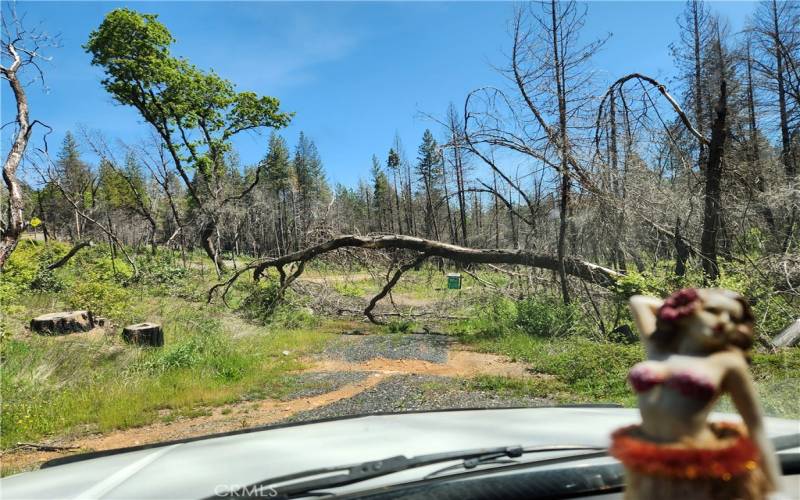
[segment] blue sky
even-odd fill
[[[508,24],[514,4],[504,2],[61,2],[19,2],[18,11],[26,13],[28,22],[40,22],[49,33],[60,33],[62,47],[51,51],[52,61],[45,65],[48,93],[35,84],[28,90],[32,117],[47,123],[54,131],[49,138],[51,152],[59,147],[65,132],[82,126],[103,131],[109,138],[134,142],[148,133],[135,111],[113,103],[100,85],[101,73],[80,47],[109,10],[122,6],[157,14],[177,40],[173,51],[204,69],[213,69],[241,89],[279,97],[285,110],[297,113],[291,126],[281,132],[292,145],[301,129],[317,143],[330,181],[352,185],[367,175],[373,153],[383,160],[397,133],[412,160],[425,127],[439,133],[439,128],[422,114],[444,115],[450,101],[461,107],[468,91],[481,86],[505,84],[493,66],[503,66],[510,43]],[[609,33],[613,35],[593,64],[609,79],[634,71],[666,79],[674,72],[668,46],[677,39],[676,19],[684,2],[591,2],[583,36],[587,40]],[[755,7],[749,2],[711,2],[711,7],[728,20],[735,33]],[[242,137],[236,144],[244,164],[254,164],[266,154],[267,133]],[[2,84],[2,122],[13,120],[13,102],[7,84]],[[8,151],[11,127],[2,130],[2,151]]]

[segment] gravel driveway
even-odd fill
[[[320,357],[327,359],[336,359],[351,362],[361,362],[376,358],[397,359],[411,359],[420,360],[441,364],[447,361],[449,347],[454,341],[446,335],[426,334],[383,334],[381,335],[343,335],[324,350]]]
[[[342,416],[389,412],[418,411],[459,408],[516,407],[548,406],[552,401],[543,398],[527,397],[473,389],[467,380],[425,375],[396,375],[388,378],[377,385],[350,398],[341,400],[329,405],[295,414],[284,422],[295,422]]]

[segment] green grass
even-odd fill
[[[317,318],[305,309],[302,297],[287,294],[288,300],[270,312],[263,309],[275,287],[268,279],[255,286],[248,280],[239,281],[229,297],[233,309],[205,304],[205,291],[217,280],[201,253],[189,254],[190,266],[184,270],[176,253],[162,252],[154,257],[140,256],[141,275],[134,278],[124,261],[111,259],[106,248],[85,249],[64,268],[46,274],[41,268],[67,251],[67,245],[24,242],[12,256],[0,281],[0,405],[0,448],[72,433],[107,431],[208,413],[209,408],[238,401],[268,398],[284,399],[304,383],[291,373],[302,368],[301,357],[320,350],[338,332],[366,327],[360,322]],[[628,369],[644,357],[640,346],[586,339],[592,322],[540,294],[518,303],[506,299],[482,300],[492,296],[464,274],[464,292],[476,294],[479,309],[462,311],[473,317],[451,327],[462,341],[481,351],[501,354],[527,363],[544,377],[522,378],[483,376],[462,380],[465,388],[547,398],[559,402],[620,403],[631,407],[636,401],[625,382]],[[774,354],[755,354],[752,370],[767,414],[799,418],[800,410],[796,390],[800,379],[800,349]],[[88,308],[107,317],[112,325],[108,338],[89,338],[83,334],[54,338],[25,334],[25,327],[35,315],[71,307]],[[141,349],[123,344],[117,335],[122,324],[151,320],[164,325],[166,346],[159,349]],[[397,292],[422,297],[461,292],[435,290],[446,285],[445,277],[431,265],[404,275]],[[333,284],[342,295],[361,295],[377,284],[369,280]],[[374,330],[396,335],[418,327],[414,322],[399,320]],[[340,275],[348,269],[322,262],[315,272]],[[480,278],[502,284],[509,279],[502,274],[483,272]]]
[[[460,338],[480,351],[505,355],[513,360],[528,363],[534,371],[554,376],[552,387],[563,391],[559,398],[566,397],[574,402],[617,403],[630,406],[636,403],[626,384],[627,372],[633,364],[643,359],[643,352],[639,345],[626,345],[591,341],[580,337],[552,339],[540,338],[516,332],[496,337],[474,336],[461,335]],[[513,382],[508,382],[516,391],[523,387]]]
[[[594,341],[579,337],[556,339],[543,339],[517,332],[495,337],[460,335],[460,339],[480,351],[505,355],[516,361],[526,362],[537,372],[554,376],[550,379],[528,381],[509,377],[480,377],[471,381],[478,387],[524,395],[550,397],[562,403],[574,402],[613,403],[631,407],[636,406],[636,398],[627,385],[627,374],[631,366],[643,359],[644,354],[640,344],[628,345]],[[753,356],[752,372],[761,403],[767,415],[788,418],[800,418],[800,401],[797,397],[797,388],[800,383],[800,349],[788,349],[775,354],[757,353]],[[719,406],[720,411],[734,411],[729,401],[723,399]]]
[[[169,410],[174,415],[192,415],[199,407],[221,405],[249,398],[281,398],[297,387],[287,373],[304,367],[298,358],[322,347],[330,338],[329,334],[304,330],[283,330],[232,340],[206,316],[186,308],[174,311],[174,319],[165,324],[166,347],[162,349],[142,349],[125,345],[115,339],[93,340],[38,337],[8,340],[3,343],[2,414],[0,444],[4,449],[21,441],[36,441],[47,436],[81,430],[103,432],[148,424],[159,419],[159,410]],[[291,352],[287,357],[281,353],[285,350]]]
[[[287,326],[287,322],[274,322],[267,326],[245,320],[222,306],[204,304],[204,293],[215,278],[197,270],[182,268],[174,255],[140,256],[141,274],[135,279],[125,263],[111,258],[103,248],[83,249],[68,265],[44,277],[40,268],[68,250],[63,244],[25,243],[13,254],[0,286],[0,324],[4,330],[0,344],[0,394],[2,409],[0,420],[0,449],[22,442],[38,441],[51,436],[90,431],[101,432],[148,424],[163,419],[207,413],[210,407],[253,398],[283,398],[300,385],[289,373],[302,368],[300,357],[320,350],[332,337],[329,329]],[[79,334],[62,337],[44,337],[24,332],[32,316],[67,308],[87,308],[109,320],[108,336]],[[123,324],[144,321],[161,322],[165,335],[165,348],[144,349],[124,344],[118,334]],[[292,317],[290,309],[284,308],[285,317]]]

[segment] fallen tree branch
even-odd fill
[[[370,301],[364,311],[364,313],[371,322],[375,324],[382,324],[373,316],[372,311],[379,301],[389,293],[400,278],[405,272],[421,264],[426,259],[430,256],[426,253],[423,253],[414,260],[399,267],[395,273],[378,294],[375,295]]]
[[[223,301],[233,284],[245,273],[252,270],[254,280],[259,280],[268,268],[276,268],[282,275],[281,290],[283,290],[302,273],[303,265],[310,260],[323,254],[344,248],[360,248],[376,250],[407,250],[419,252],[421,260],[432,257],[440,257],[461,263],[492,264],[513,264],[555,271],[559,269],[557,256],[536,254],[525,250],[479,249],[469,248],[410,236],[394,234],[390,235],[366,236],[348,235],[340,236],[314,246],[276,258],[258,259],[237,271],[227,280],[216,284],[208,291],[207,300],[211,301],[221,288]],[[622,274],[614,270],[574,258],[565,259],[565,273],[590,283],[607,288],[613,286]],[[294,263],[298,263],[298,269],[287,279],[282,267]]]
[[[46,270],[53,270],[63,266],[76,254],[82,249],[88,246],[89,247],[93,246],[94,244],[92,240],[86,240],[88,241],[83,241],[77,244],[72,247],[69,252],[57,261],[47,266]]]

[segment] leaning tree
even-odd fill
[[[260,96],[253,92],[238,92],[230,81],[222,78],[213,71],[204,71],[169,52],[174,39],[167,28],[157,20],[157,16],[122,8],[109,13],[97,30],[93,31],[84,47],[92,56],[92,64],[103,68],[105,76],[101,83],[117,102],[134,107],[142,117],[157,133],[168,152],[174,168],[186,187],[189,195],[199,212],[201,243],[220,276],[223,269],[218,240],[222,213],[227,206],[246,196],[259,182],[261,171],[260,164],[251,183],[234,190],[226,180],[226,155],[231,149],[231,140],[241,132],[285,127],[293,115],[280,111],[279,99],[267,96]]]

